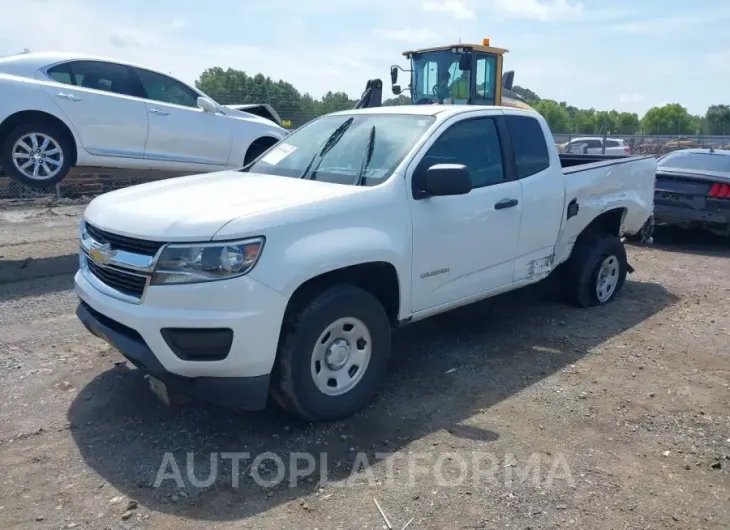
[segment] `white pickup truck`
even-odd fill
[[[621,235],[638,233],[653,211],[655,160],[650,157],[631,157],[587,163],[578,156],[560,158],[545,120],[535,112],[499,107],[423,105],[341,111],[311,121],[240,170],[185,177],[135,186],[96,197],[87,207],[80,228],[80,268],[74,280],[81,301],[76,314],[91,332],[107,341],[150,377],[154,385],[243,410],[263,410],[270,395],[288,410],[312,422],[346,417],[365,406],[376,392],[387,370],[393,328],[542,280],[554,271],[562,275],[567,300],[582,307],[607,303],[618,293],[629,269]]]

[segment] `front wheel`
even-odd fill
[[[0,156],[0,164],[11,178],[29,187],[37,189],[53,186],[61,181],[67,174],[71,166],[71,146],[65,135],[55,127],[49,124],[40,122],[23,124],[13,129],[4,142]]]
[[[608,304],[623,287],[628,269],[626,250],[620,239],[616,235],[598,233],[577,242],[564,270],[564,281],[565,291],[568,301],[572,304],[579,307],[587,307]]]
[[[291,412],[309,421],[330,421],[348,417],[367,405],[374,396],[385,374],[390,351],[390,323],[384,308],[372,294],[355,286],[343,284],[332,287],[316,296],[302,309],[287,317],[282,334],[275,370],[274,395],[278,402]]]

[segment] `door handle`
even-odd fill
[[[506,198],[497,202],[494,206],[495,210],[499,210],[509,208],[516,206],[517,206],[519,201],[516,199],[506,199]]]
[[[153,114],[161,116],[166,116],[170,114],[167,112],[156,109],[149,109],[149,112]]]
[[[70,94],[61,92],[56,95],[60,98],[69,100],[77,102],[82,100],[82,99],[72,94]]]

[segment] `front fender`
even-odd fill
[[[405,318],[410,312],[410,269],[407,265],[410,254],[407,244],[376,228],[366,227],[347,227],[331,229],[307,235],[280,247],[272,241],[274,248],[270,248],[268,239],[260,261],[250,274],[259,281],[289,297],[306,281],[331,271],[355,265],[376,262],[385,262],[394,266],[398,277],[401,304],[399,318]]]

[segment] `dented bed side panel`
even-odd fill
[[[578,236],[598,216],[615,209],[623,209],[621,233],[636,234],[653,212],[656,159],[652,157],[638,157],[621,161],[596,163],[595,167],[585,168],[580,171],[572,171],[565,174],[566,186],[566,205],[575,198],[578,206],[577,214],[569,218],[566,211],[555,251],[555,266],[567,260]]]

